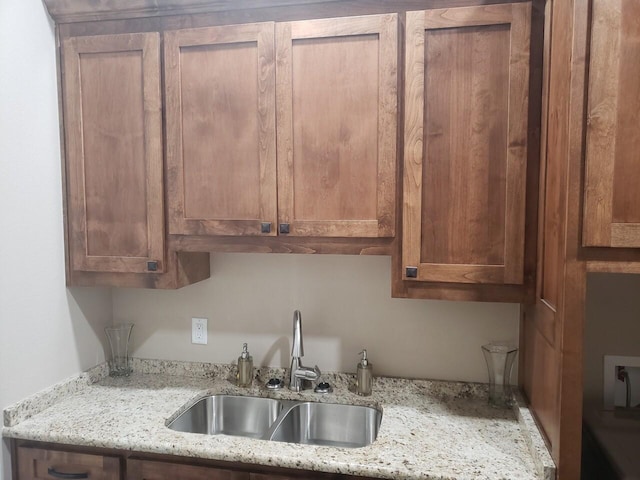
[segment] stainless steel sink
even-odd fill
[[[277,400],[265,398],[225,395],[215,395],[203,398],[183,413],[167,426],[171,429],[184,432],[207,434],[222,434],[258,438],[264,438],[268,433],[270,427],[275,421],[282,409],[282,403]]]
[[[367,446],[375,441],[381,421],[382,414],[379,410],[369,407],[349,405],[305,402],[296,404],[283,413],[283,418],[276,423],[270,439],[276,441],[348,448],[355,448]]]
[[[212,435],[221,434],[247,437],[284,442],[350,448],[362,447],[370,444],[376,439],[382,416],[382,412],[374,408],[361,406],[280,400],[265,398],[225,395],[213,395],[202,399],[189,408],[169,424],[169,428],[177,431]]]

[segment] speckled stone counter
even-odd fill
[[[19,439],[155,453],[393,479],[453,479],[458,480],[539,479],[550,480],[554,478],[555,468],[530,415],[520,400],[513,410],[493,409],[486,402],[486,385],[375,377],[373,396],[361,398],[352,392],[353,374],[331,374],[321,377],[333,385],[334,393],[323,395],[307,391],[296,393],[287,390],[267,391],[261,382],[273,376],[283,378],[283,371],[275,369],[256,369],[256,381],[251,389],[237,388],[233,382],[232,366],[133,359],[134,374],[126,378],[109,378],[104,365],[37,394],[4,410],[3,436]],[[202,396],[219,393],[374,406],[384,411],[377,440],[367,447],[352,449],[293,444],[222,435],[205,435],[177,432],[165,426]]]

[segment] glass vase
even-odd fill
[[[514,361],[517,355],[517,348],[513,346],[504,344],[492,343],[491,344],[483,345],[482,349],[487,366],[489,375],[489,404],[498,408],[507,408],[513,405],[513,397],[511,388],[510,379]]]

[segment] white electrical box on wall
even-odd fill
[[[640,357],[636,356],[624,356],[604,355],[604,383],[603,387],[604,405],[604,410],[612,410],[618,407],[640,407]]]

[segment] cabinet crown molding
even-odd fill
[[[69,23],[90,21],[111,20],[184,14],[208,13],[212,12],[259,8],[338,2],[343,0],[43,0],[50,15],[56,23]]]

